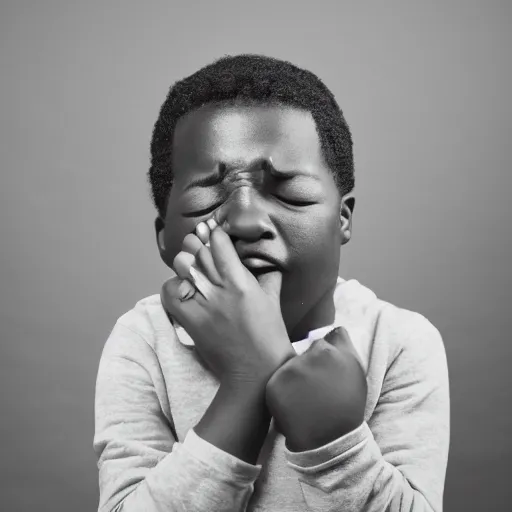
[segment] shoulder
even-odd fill
[[[432,360],[443,361],[445,357],[445,351],[442,337],[438,329],[423,314],[395,305],[390,302],[378,297],[372,290],[355,279],[345,280],[340,280],[335,295],[337,313],[343,322],[347,322],[350,330],[351,324],[355,335],[359,334],[361,349],[364,353],[366,359],[377,357],[388,368],[399,355],[401,359],[413,359],[419,362],[423,360]]]
[[[386,374],[382,391],[401,389],[403,395],[411,392],[428,394],[435,389],[448,389],[448,366],[444,343],[441,333],[433,323],[421,313],[412,311],[382,300],[383,304],[376,330],[376,344],[387,347],[381,352],[386,354]]]
[[[116,354],[120,355],[125,354],[143,356],[153,355],[158,337],[158,335],[163,329],[168,331],[172,327],[163,309],[159,294],[154,294],[137,301],[131,309],[118,318],[108,338],[103,351],[103,355],[110,354]]]
[[[162,321],[161,317],[165,315],[158,293],[144,298],[136,302],[132,309],[120,316],[117,320],[116,325],[121,325],[130,330],[138,334],[149,343],[154,338],[156,331],[158,331],[159,325]]]
[[[445,358],[445,350],[443,340],[440,332],[432,322],[421,313],[402,308],[385,301],[381,301],[383,305],[381,310],[376,333],[380,338],[387,339],[392,346],[392,351],[395,357],[399,356],[416,359],[418,361],[435,358]]]

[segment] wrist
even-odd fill
[[[253,403],[264,399],[265,395],[266,384],[269,379],[264,376],[245,377],[229,375],[221,378],[218,393],[224,400],[228,401],[232,400],[237,401],[239,400]]]
[[[265,385],[261,383],[231,380],[222,382],[213,400],[203,416],[194,429],[197,434],[211,444],[228,453],[250,464],[255,464],[260,450],[267,434],[270,422],[270,415],[265,404]]]
[[[288,341],[289,346],[282,349],[274,350],[263,359],[253,368],[249,367],[242,370],[235,370],[225,374],[220,379],[221,385],[231,392],[236,393],[240,390],[244,390],[251,393],[262,390],[265,395],[267,383],[274,375],[278,371],[297,355],[290,342]]]
[[[268,384],[269,380],[278,372],[289,362],[297,356],[297,354],[291,343],[292,342],[288,342],[288,346],[286,348],[276,359],[269,377],[267,380],[266,384]]]

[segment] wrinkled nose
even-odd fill
[[[248,242],[255,242],[261,239],[274,239],[276,236],[275,228],[267,212],[264,207],[263,200],[258,196],[258,192],[249,186],[244,186],[239,188],[231,194],[227,202],[219,208],[216,214],[216,220],[230,236],[234,242],[239,239]]]

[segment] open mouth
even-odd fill
[[[275,272],[273,271],[278,271],[277,267],[264,267],[266,268],[262,268],[256,269],[250,268],[248,269],[254,277],[258,278],[259,277],[268,273]]]

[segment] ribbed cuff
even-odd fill
[[[350,458],[353,453],[360,451],[363,447],[373,436],[367,423],[363,422],[359,427],[345,435],[323,446],[310,450],[299,452],[292,452],[285,447],[285,455],[289,465],[298,471],[305,474],[313,474],[329,468],[338,464],[346,459]]]
[[[250,464],[222,450],[198,436],[192,428],[187,433],[182,445],[182,449],[186,450],[188,453],[208,466],[221,473],[229,480],[235,480],[241,483],[253,483],[260,474],[262,466]]]

